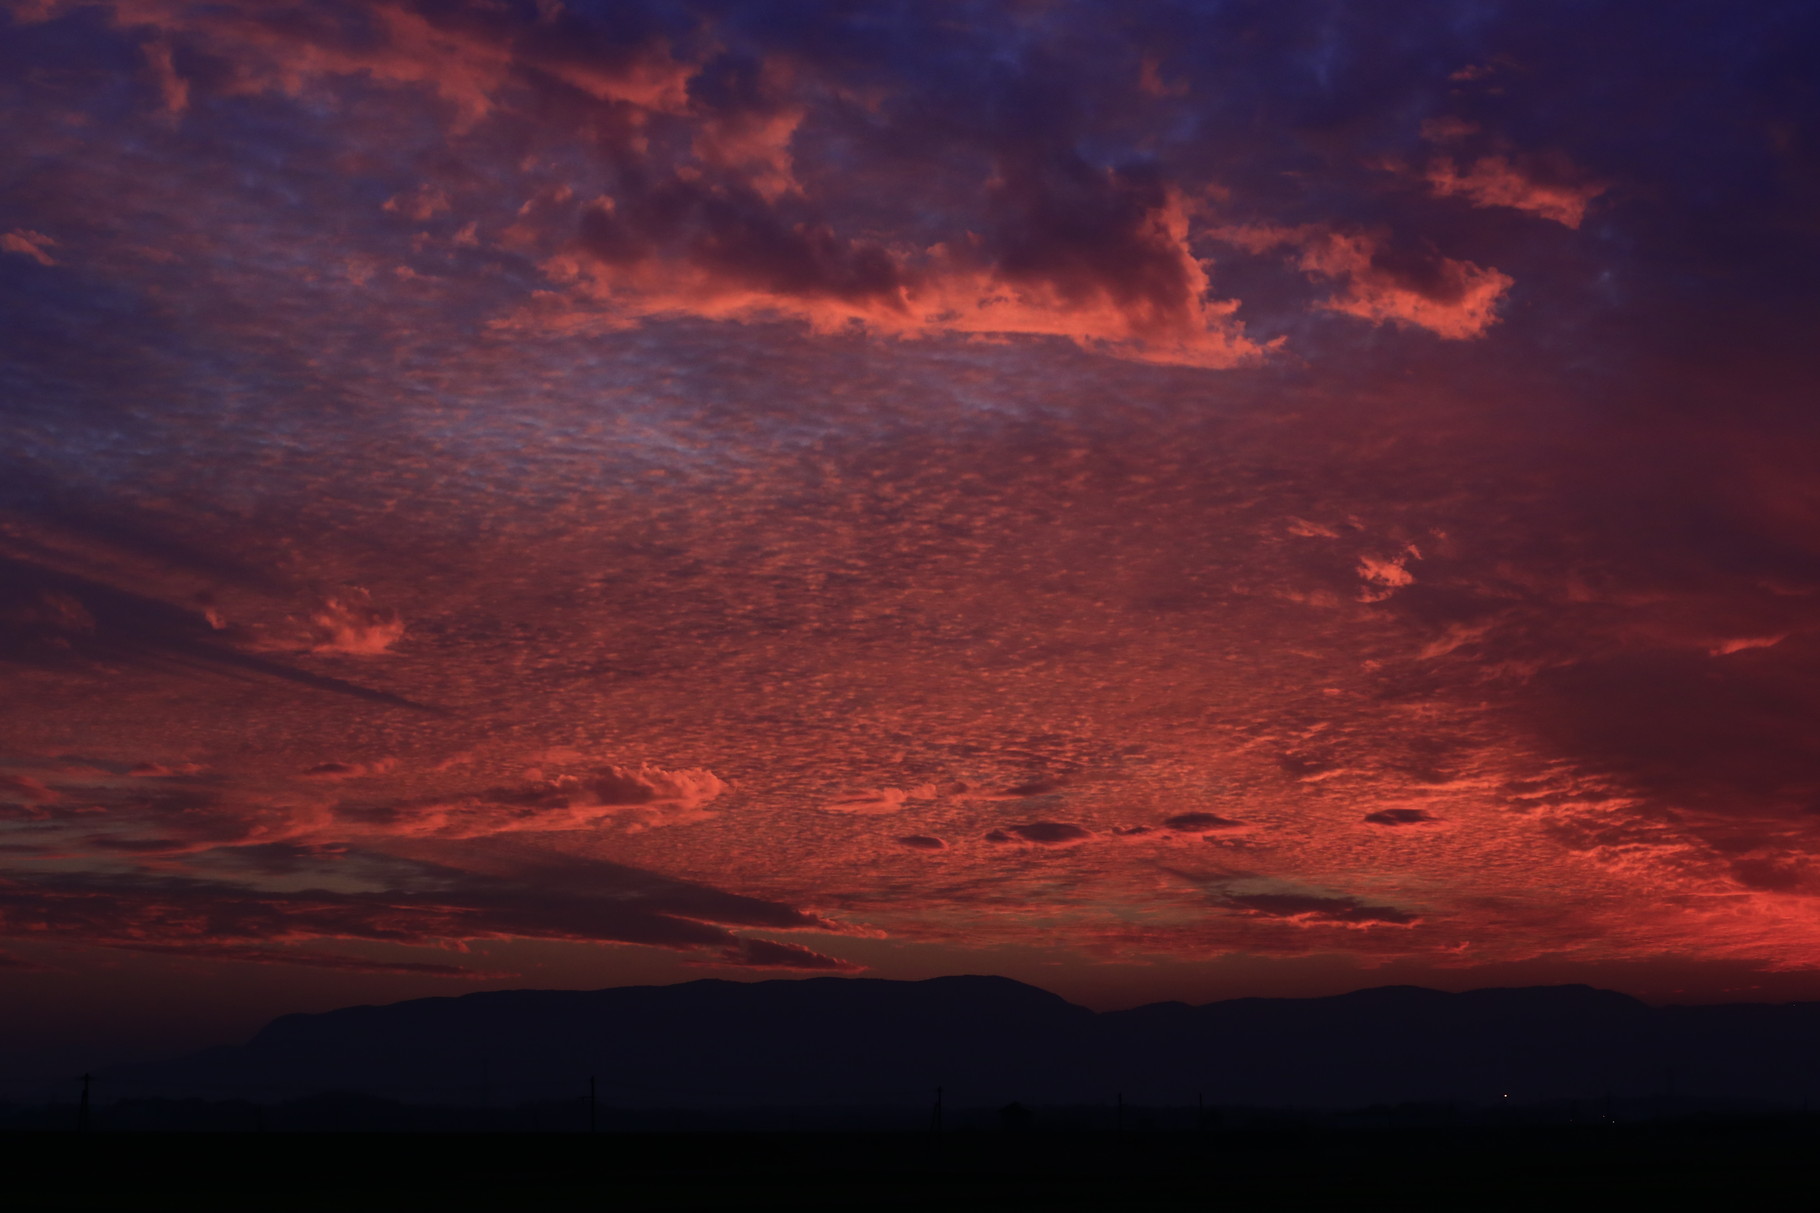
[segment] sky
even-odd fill
[[[0,11],[0,974],[5,1066],[142,1055],[236,1038],[276,1013],[476,990],[824,975],[1008,974],[1098,1008],[1411,983],[1451,989],[1578,980],[1670,1003],[1820,997],[1820,291],[1820,13],[1807,3],[1579,0],[1338,2],[669,0],[9,0]]]

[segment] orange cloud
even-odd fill
[[[495,329],[532,332],[613,328],[665,317],[801,320],[820,333],[854,328],[890,337],[1051,337],[1130,361],[1225,369],[1258,361],[1281,343],[1252,340],[1237,317],[1238,301],[1214,297],[1207,264],[1190,249],[1192,211],[1183,187],[1145,166],[1088,164],[1064,138],[1041,150],[994,148],[994,173],[982,186],[990,222],[899,240],[842,231],[798,180],[796,141],[821,82],[784,55],[765,58],[754,68],[728,67],[709,39],[687,49],[651,31],[614,35],[553,5],[533,21],[484,3],[431,8],[390,0],[364,5],[348,20],[311,5],[239,2],[200,8],[171,0],[112,0],[106,6],[116,27],[144,35],[166,113],[186,112],[199,85],[179,75],[175,54],[190,45],[226,65],[228,76],[210,86],[227,95],[273,92],[291,96],[351,79],[430,93],[451,107],[450,134],[469,135],[484,122],[552,114],[613,161],[620,181],[579,216],[580,228],[532,234],[527,223],[514,224],[497,246],[520,252],[537,243],[554,289],[507,313]],[[387,206],[422,222],[448,205],[428,186]],[[1374,296],[1342,306],[1377,318],[1413,315]],[[1143,87],[1176,96],[1187,86],[1166,83],[1147,59]],[[49,0],[29,15],[42,20],[80,6]],[[483,230],[470,223],[456,243],[480,247]]]
[[[1271,347],[1246,338],[1233,301],[1211,299],[1207,266],[1189,249],[1190,210],[1180,189],[1143,170],[1093,167],[1067,154],[1014,157],[1001,164],[984,192],[997,213],[993,232],[919,246],[846,236],[812,209],[778,210],[778,203],[802,197],[792,144],[808,111],[790,94],[791,70],[780,60],[767,61],[746,79],[706,61],[679,60],[669,42],[653,36],[624,45],[603,40],[590,26],[560,14],[527,26],[479,5],[431,15],[404,3],[376,3],[352,27],[301,6],[230,4],[206,10],[163,0],[112,0],[115,25],[152,34],[145,47],[169,113],[188,108],[190,87],[175,71],[171,38],[190,39],[232,66],[231,92],[300,95],[314,82],[352,77],[429,91],[454,108],[453,132],[460,135],[540,94],[559,105],[563,89],[618,108],[608,140],[640,167],[637,185],[600,198],[582,214],[579,243],[566,231],[543,267],[559,290],[496,327],[552,328],[611,327],[663,316],[802,320],[820,333],[855,327],[887,336],[1054,337],[1129,360],[1218,369],[1257,361]],[[659,119],[678,119],[688,127],[687,154],[653,145],[651,130]],[[428,188],[387,206],[422,221],[448,205]],[[7,248],[43,258],[42,249],[8,238]],[[52,2],[40,17],[75,6]],[[506,243],[524,242],[522,223]]]
[[[498,326],[533,330],[622,324],[649,317],[692,315],[715,319],[787,318],[807,322],[817,333],[857,328],[900,339],[944,335],[1055,337],[1134,361],[1221,369],[1258,360],[1272,347],[1246,338],[1233,301],[1210,300],[1207,268],[1189,249],[1189,207],[1174,187],[1135,189],[1108,170],[1087,188],[1118,211],[1119,223],[1090,248],[1045,233],[1041,215],[1012,217],[1009,247],[994,249],[980,239],[918,251],[841,237],[828,224],[780,212],[758,189],[679,178],[640,197],[598,199],[582,212],[580,242],[544,262],[545,273],[562,288]]]
[[[344,595],[328,597],[320,608],[309,617],[315,631],[310,649],[316,653],[371,656],[383,654],[405,635],[405,624],[395,613],[374,608],[365,590],[355,590]]]
[[[1514,280],[1496,269],[1427,252],[1392,249],[1377,235],[1333,231],[1315,225],[1280,227],[1263,224],[1221,227],[1209,233],[1216,239],[1255,254],[1285,247],[1295,250],[1295,264],[1307,274],[1340,281],[1342,290],[1318,306],[1378,323],[1388,322],[1420,328],[1452,340],[1480,337],[1497,320],[1497,306]]]
[[[1711,656],[1725,656],[1744,651],[1773,647],[1788,639],[1788,633],[1784,633],[1769,636],[1753,637],[1739,637],[1722,640],[1708,649]]]
[[[555,8],[549,19],[524,27],[507,11],[478,6],[432,16],[405,3],[380,1],[363,7],[370,24],[364,30],[315,5],[246,1],[200,6],[176,0],[114,0],[106,5],[117,27],[196,39],[231,69],[231,91],[300,94],[317,78],[363,76],[382,84],[427,88],[454,108],[456,130],[468,130],[495,112],[506,94],[538,79],[557,82],[598,101],[623,102],[650,110],[682,109],[694,68],[673,58],[668,43],[655,37],[631,47],[603,44],[585,23]],[[165,105],[172,112],[182,112],[189,100],[187,83],[177,76],[160,39],[149,51]],[[19,16],[28,21],[47,20],[84,5],[71,0],[45,0]]]
[[[56,240],[42,233],[24,229],[15,229],[0,235],[0,250],[28,257],[47,267],[54,266],[59,263],[45,250],[58,244]]]
[[[1425,178],[1434,192],[1443,197],[1460,195],[1479,207],[1506,207],[1526,212],[1577,230],[1591,201],[1605,191],[1604,185],[1544,179],[1535,172],[1524,170],[1502,155],[1482,157],[1462,172],[1451,158],[1441,158],[1430,164]]]
[[[1497,320],[1497,306],[1514,280],[1496,269],[1445,257],[1416,257],[1395,255],[1367,236],[1333,233],[1304,247],[1298,263],[1307,272],[1342,281],[1342,289],[1321,306],[1377,323],[1388,322],[1422,328],[1446,339],[1461,340],[1482,336]]]
[[[176,69],[171,46],[168,41],[154,40],[145,45],[145,54],[167,113],[173,116],[181,116],[189,107],[190,84]]]

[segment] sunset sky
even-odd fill
[[[1666,1002],[1820,997],[1820,11],[1809,3],[1519,2],[310,0],[0,1],[0,1035],[0,1062],[104,1060],[238,1038],[275,1013],[507,986],[592,987],[719,976],[1008,974],[1095,1007],[1417,983],[1449,988],[1580,980]]]

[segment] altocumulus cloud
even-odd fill
[[[60,940],[322,965],[335,938],[423,948],[517,938],[652,944],[701,961],[811,970],[837,964],[767,937],[845,928],[938,943],[1097,948],[1096,957],[1366,953],[1443,963],[1670,952],[1770,966],[1814,953],[1816,594],[1812,424],[1811,11],[1764,6],[1416,3],[1333,9],[1318,26],[1292,5],[857,5],[121,2],[13,4],[0,51],[0,141],[21,174],[0,218],[0,324],[9,336],[0,494],[0,659],[23,690],[1,709],[6,931]],[[1648,123],[1587,123],[1622,95]]]

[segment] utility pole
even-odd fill
[[[1116,1095],[1116,1128],[1118,1133],[1122,1134],[1124,1130],[1124,1105],[1122,1091]]]
[[[82,1087],[76,1126],[78,1132],[87,1132],[90,1127],[90,1091],[91,1075],[85,1072],[81,1077]]]
[[[591,1075],[589,1079],[589,1132],[592,1134],[597,1132],[597,1107],[596,1078]]]
[[[480,1107],[475,1114],[475,1123],[479,1129],[489,1131],[494,1128],[491,1104],[492,1091],[490,1067],[490,1056],[483,1053],[479,1058],[479,1087],[478,1091]]]

